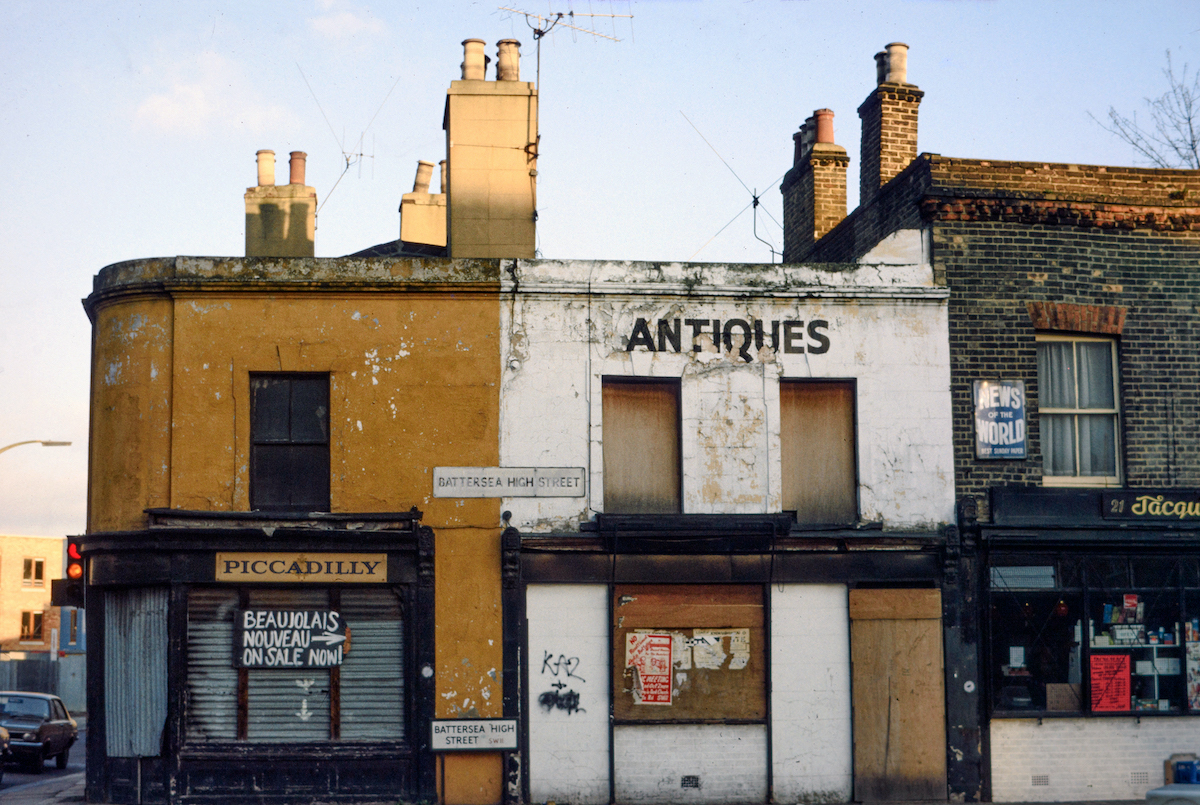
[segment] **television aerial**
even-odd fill
[[[527,24],[532,31],[536,45],[536,57],[535,86],[540,87],[540,53],[541,39],[558,27],[583,33],[595,37],[617,42],[623,41],[615,36],[602,33],[595,29],[595,19],[600,18],[632,20],[633,14],[578,13],[572,10],[565,12],[549,12],[547,16],[510,7],[499,7],[500,11],[524,15]],[[591,28],[586,28],[576,24],[576,20],[590,19]]]

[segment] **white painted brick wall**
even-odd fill
[[[1164,784],[1164,761],[1175,752],[1200,752],[1200,718],[1186,717],[1141,718],[1132,717],[1082,718],[1028,719],[993,719],[990,728],[993,802],[1042,802],[1096,800],[1144,800],[1146,791]],[[1035,775],[1049,784],[1032,785]]]
[[[852,797],[852,723],[851,718],[848,595],[845,585],[773,585],[771,589],[771,640],[773,792],[775,803],[824,803],[849,802]]]
[[[529,764],[530,794],[533,802],[557,801],[581,805],[602,805],[609,802],[608,716],[609,712],[608,594],[606,585],[528,585],[526,598],[529,638],[529,669],[527,711],[529,715],[529,745],[527,755]],[[578,709],[571,710],[563,698],[572,691],[578,695]],[[540,699],[546,692],[550,694],[545,705]]]
[[[767,513],[781,511],[779,454],[778,383],[780,378],[856,378],[860,506],[863,519],[896,528],[927,527],[954,520],[947,310],[944,289],[933,289],[928,265],[868,267],[837,273],[795,266],[757,266],[752,277],[745,267],[579,261],[517,261],[521,289],[513,302],[502,301],[500,457],[504,466],[572,466],[588,470],[586,498],[507,498],[502,505],[513,512],[512,524],[525,531],[573,530],[594,511],[603,511],[602,379],[605,375],[677,378],[681,384],[683,510],[688,513]],[[710,336],[699,337],[706,350],[691,352],[691,329],[683,325],[682,352],[625,351],[625,343],[639,317],[655,328],[657,320],[689,317],[768,322],[825,320],[830,346],[826,353],[755,352],[751,363],[713,348]],[[794,289],[774,296],[773,282]]]
[[[767,795],[766,753],[766,727],[759,725],[639,725],[614,728],[615,790],[617,802],[639,805],[698,803],[764,803]],[[699,788],[683,788],[683,776],[699,777]]]

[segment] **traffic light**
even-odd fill
[[[85,605],[85,565],[78,539],[68,539],[67,554],[67,560],[63,579],[54,579],[51,583],[51,604],[55,606],[69,606],[83,609]]]

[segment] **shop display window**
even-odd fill
[[[1090,556],[1082,560],[1057,555],[994,556],[989,569],[989,662],[991,705],[996,714],[1163,714],[1200,712],[1200,595],[1195,558],[1166,556]]]

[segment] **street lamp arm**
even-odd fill
[[[66,446],[72,445],[70,441],[40,440],[27,440],[10,444],[0,448],[0,454],[15,447],[30,444],[40,444],[45,447]]]

